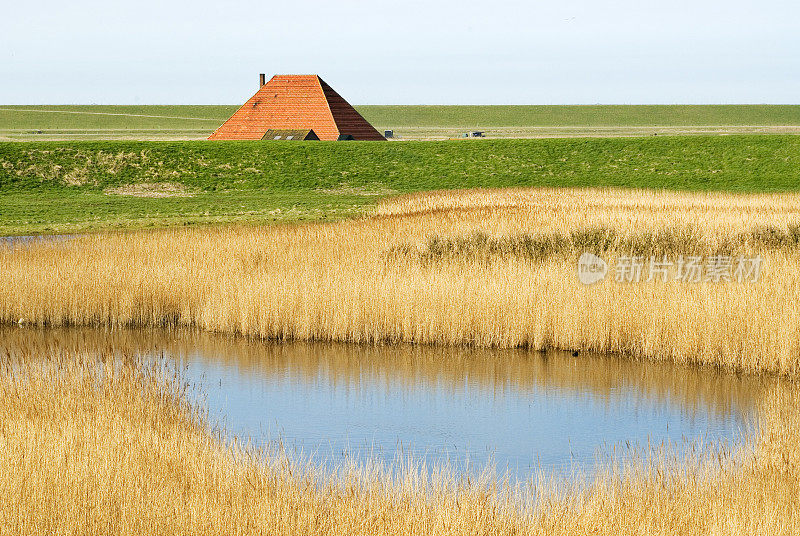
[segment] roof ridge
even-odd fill
[[[323,84],[327,85],[321,77],[317,74],[313,75],[316,79],[317,84],[318,84],[330,116],[332,122],[333,122],[335,129],[337,133],[337,137],[341,135],[341,131],[332,110],[330,102],[327,95]]]

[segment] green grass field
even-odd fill
[[[548,127],[649,126],[800,125],[800,105],[707,105],[703,106],[683,105],[651,105],[629,106],[620,105],[546,106],[531,105],[527,106],[366,106],[358,108],[366,118],[378,125],[397,125],[403,127],[449,127],[468,128],[474,126],[489,127]]]
[[[0,143],[0,234],[76,232],[91,229],[177,225],[235,221],[258,222],[329,219],[360,213],[384,195],[437,189],[528,186],[611,187],[752,192],[800,190],[800,136],[718,136],[459,141],[390,143],[361,142],[275,143],[243,142],[24,142]]]
[[[0,140],[75,139],[112,139],[116,138],[145,139],[201,139],[206,137],[236,110],[237,106],[160,106],[156,105],[136,106],[81,106],[0,106]]]
[[[488,137],[536,137],[619,136],[665,134],[790,133],[800,133],[800,105],[619,106],[358,106],[358,110],[378,129],[394,129],[399,136],[408,139],[420,139],[456,137],[468,129],[486,129]],[[236,110],[237,106],[154,106],[0,106],[0,139],[14,140],[127,139],[203,139]]]

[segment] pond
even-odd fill
[[[386,462],[410,455],[431,465],[442,462],[476,471],[489,463],[521,480],[538,470],[567,475],[576,467],[591,473],[598,456],[632,445],[656,445],[671,441],[680,448],[693,441],[737,441],[753,424],[758,404],[768,386],[768,380],[709,370],[587,354],[411,346],[369,346],[323,343],[275,343],[192,331],[144,330],[42,329],[12,327],[0,329],[0,349],[17,345],[84,350],[107,350],[153,357],[163,356],[181,368],[186,379],[195,386],[199,402],[207,405],[212,426],[259,446],[278,439],[289,452],[336,464],[346,456],[357,460],[374,459]]]

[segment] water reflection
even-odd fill
[[[69,240],[75,236],[73,235],[16,235],[12,236],[0,236],[0,247],[18,248],[45,243],[54,243],[58,244]]]
[[[197,383],[205,394],[211,418],[230,433],[259,443],[279,437],[288,447],[335,460],[345,451],[356,457],[371,456],[391,462],[400,451],[432,461],[470,461],[480,467],[488,459],[522,477],[538,466],[548,470],[564,470],[575,462],[588,469],[600,447],[610,448],[627,442],[654,443],[700,438],[736,440],[754,416],[755,408],[768,386],[769,380],[693,368],[583,354],[577,357],[559,351],[544,354],[518,350],[488,350],[410,346],[368,346],[322,343],[273,343],[191,331],[0,328],[0,346],[5,352],[24,347],[30,349],[100,350],[149,356],[166,355],[181,365],[190,381]]]

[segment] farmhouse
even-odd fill
[[[383,136],[344,99],[317,75],[275,75],[267,83],[262,73],[258,91],[207,139],[214,140],[272,140],[297,139],[296,134],[289,138],[283,131],[311,132],[304,139],[335,140],[386,140]]]

